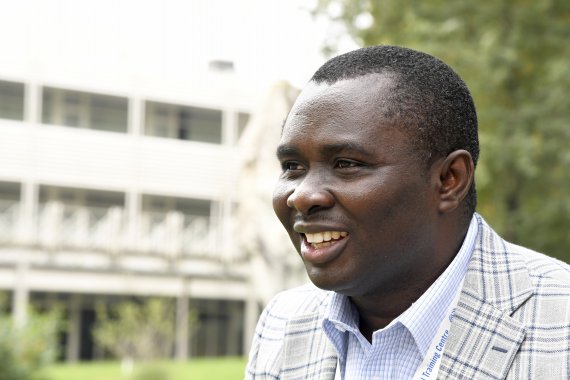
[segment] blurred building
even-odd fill
[[[213,63],[208,74],[192,82],[166,83],[147,80],[138,84],[98,80],[97,78],[37,74],[28,78],[0,77],[0,288],[8,292],[15,318],[24,322],[28,305],[40,306],[57,301],[64,305],[70,322],[62,339],[64,358],[71,361],[101,358],[89,332],[96,318],[94,307],[96,301],[111,303],[130,297],[165,296],[177,299],[177,340],[174,355],[180,358],[208,355],[242,355],[247,348],[260,309],[248,255],[236,244],[235,233],[240,228],[232,223],[238,200],[236,190],[241,155],[238,142],[259,99],[231,75],[231,64]],[[187,323],[189,309],[198,315],[198,328],[193,332]]]

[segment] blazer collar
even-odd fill
[[[476,215],[479,227],[476,245],[469,265],[464,284],[450,330],[450,337],[446,346],[438,378],[455,377],[470,378],[489,377],[499,379],[504,379],[526,334],[525,325],[510,317],[533,293],[532,285],[526,265],[521,257],[511,253],[508,244],[493,231],[480,216]]]

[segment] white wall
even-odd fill
[[[125,191],[134,187],[140,192],[195,198],[219,199],[230,194],[236,181],[240,156],[236,147],[125,134],[19,122],[0,121],[0,180],[23,182],[28,179],[38,183],[73,187]]]

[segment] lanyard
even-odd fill
[[[453,319],[463,286],[463,280],[458,287],[458,290],[454,298],[450,303],[434,337],[422,362],[411,380],[427,380],[436,379],[438,374],[442,359],[445,346],[449,336],[449,332],[452,319]],[[342,380],[340,372],[340,360],[337,360],[336,370],[334,380]]]
[[[462,281],[454,298],[447,308],[445,315],[425,355],[424,359],[418,368],[412,379],[415,380],[427,380],[436,379],[439,371],[446,343],[449,337],[449,332],[452,319],[453,319],[463,286],[463,281]]]

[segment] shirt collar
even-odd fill
[[[473,251],[478,230],[478,224],[475,214],[471,220],[466,236],[459,251],[451,263],[432,285],[428,289],[424,294],[403,313],[397,318],[410,332],[414,339],[423,358],[429,346],[433,337],[445,315],[447,309],[457,292],[462,291],[459,288],[467,271],[469,262]]]
[[[478,231],[477,214],[472,217],[465,239],[459,251],[451,263],[437,279],[417,301],[413,303],[410,307],[383,329],[375,332],[375,334],[393,326],[398,323],[402,324],[412,335],[420,353],[423,358],[443,318],[449,304],[459,289],[468,267]],[[358,329],[359,319],[357,310],[346,296],[333,292],[323,323],[323,328],[326,334],[340,353],[346,351],[346,340],[341,338],[345,331],[349,331],[355,334],[360,334]]]

